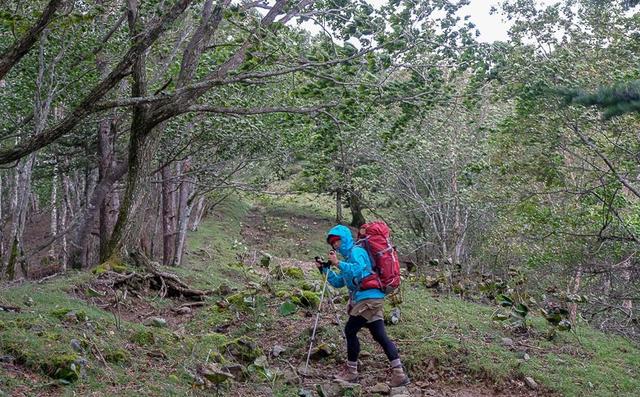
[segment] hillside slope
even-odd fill
[[[162,297],[152,284],[133,284],[121,279],[144,272],[130,265],[110,264],[92,273],[75,273],[38,283],[3,286],[0,305],[21,311],[0,311],[0,395],[211,395],[212,390],[224,396],[294,396],[303,391],[315,396],[320,390],[327,395],[372,395],[371,390],[385,380],[386,366],[381,351],[363,331],[362,382],[360,389],[338,388],[328,379],[346,357],[339,323],[345,323],[344,291],[329,290],[322,309],[317,346],[306,377],[302,374],[322,282],[310,258],[327,250],[323,235],[332,224],[328,206],[316,198],[298,196],[277,198],[265,197],[226,200],[190,237],[184,268],[163,268],[178,275],[190,288],[215,291],[202,302],[173,297]],[[544,340],[545,320],[534,317],[527,334],[515,334],[490,319],[495,308],[444,295],[425,288],[418,277],[408,276],[403,285],[400,323],[388,327],[389,334],[397,343],[413,382],[407,391],[413,396],[510,396],[517,395],[634,396],[640,393],[640,350],[624,339],[592,331],[587,325],[578,324],[575,334],[561,334],[552,341]],[[224,380],[223,366],[236,376],[234,380]],[[525,384],[525,377],[533,378],[538,388]]]

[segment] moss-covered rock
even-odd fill
[[[75,382],[80,377],[80,369],[77,363],[80,358],[76,353],[59,353],[58,354],[54,354],[45,362],[41,363],[41,367],[42,371],[53,378],[62,380],[68,382]]]
[[[238,310],[243,312],[252,309],[255,305],[255,293],[251,291],[244,291],[229,296],[225,299]]]
[[[123,349],[119,348],[111,349],[105,351],[104,356],[105,360],[110,363],[117,364],[122,364],[126,363],[130,361],[130,356],[129,352]]]
[[[309,308],[316,308],[319,306],[320,300],[319,296],[315,292],[302,290],[295,296],[291,298],[292,302],[304,307]]]
[[[302,280],[304,279],[304,273],[301,268],[297,267],[287,267],[289,268],[284,268],[284,272],[286,277],[293,279]]]
[[[223,345],[223,350],[234,357],[237,360],[243,363],[248,364],[254,363],[255,359],[263,355],[262,351],[252,339],[246,337],[242,337],[228,342]]]
[[[153,332],[149,330],[141,330],[136,332],[130,337],[130,341],[137,344],[141,346],[146,346],[155,344],[155,337]]]

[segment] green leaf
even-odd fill
[[[295,313],[298,309],[297,305],[288,300],[281,305],[279,310],[281,315],[286,316],[288,316]]]
[[[507,296],[503,294],[501,294],[496,297],[496,300],[501,306],[506,307],[512,307],[514,303],[512,299]]]

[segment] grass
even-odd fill
[[[222,285],[233,287],[240,295],[231,308],[222,309],[215,303],[221,300],[220,296],[211,297],[204,308],[174,329],[147,327],[135,321],[122,321],[122,330],[116,328],[113,314],[76,297],[74,287],[84,285],[96,276],[88,272],[73,273],[41,285],[29,283],[2,290],[2,302],[26,308],[20,313],[0,312],[0,354],[12,354],[32,381],[31,394],[45,393],[53,386],[60,395],[205,395],[210,392],[194,387],[190,371],[206,360],[231,361],[224,344],[243,335],[264,342],[263,351],[275,340],[288,346],[283,359],[298,363],[306,354],[313,309],[301,307],[297,312],[285,318],[277,312],[281,303],[301,294],[302,289],[319,289],[320,277],[315,273],[306,275],[306,280],[288,278],[267,280],[251,267],[239,263],[249,250],[263,250],[281,259],[307,260],[326,251],[325,232],[332,224],[332,203],[310,195],[294,196],[231,197],[220,204],[188,238],[187,255],[181,268],[167,268],[197,288],[214,289]],[[546,389],[567,396],[636,396],[640,390],[640,350],[627,340],[595,331],[584,324],[578,324],[575,334],[561,333],[551,342],[543,338],[547,326],[545,320],[535,316],[530,320],[531,334],[525,338],[492,321],[493,307],[465,301],[453,296],[437,296],[417,282],[406,281],[403,285],[402,321],[397,325],[388,327],[389,335],[398,342],[404,363],[417,381],[426,376],[425,369],[432,358],[438,361],[440,368],[449,367],[478,379],[501,382],[530,375]],[[78,355],[71,347],[71,339],[79,339],[89,362],[85,376],[67,386],[59,385],[57,368],[69,368]],[[276,397],[297,394],[297,386],[288,385],[278,378],[270,380],[253,373],[244,395],[259,387],[270,387]],[[318,340],[334,342],[340,352],[325,364],[333,367],[344,354],[340,327],[322,323]],[[0,372],[0,390],[10,394],[24,386],[25,380]],[[174,306],[175,302],[151,296],[147,298],[151,306],[162,309]],[[262,236],[249,247],[242,237],[242,230],[253,232]],[[502,345],[504,336],[514,339],[518,348],[513,350]],[[362,350],[378,354],[372,343],[364,343]],[[69,321],[67,311],[75,311],[82,320]],[[526,361],[518,357],[518,350],[526,351],[532,357]],[[101,366],[96,350],[105,357],[108,367]],[[237,394],[244,384],[237,383],[231,386]],[[29,297],[33,302],[30,307],[24,306]]]
[[[501,325],[490,320],[494,308],[451,297],[433,297],[429,291],[416,284],[404,285],[403,321],[401,325],[389,327],[390,334],[400,342],[407,341],[412,343],[401,343],[404,360],[410,369],[418,371],[424,367],[427,360],[434,358],[443,365],[461,368],[470,374],[500,382],[509,378],[530,376],[546,388],[565,396],[636,396],[640,390],[640,350],[629,341],[617,336],[603,334],[592,329],[585,324],[579,324],[574,334],[561,332],[552,342],[542,338],[547,326],[541,317],[533,317],[531,336],[524,338],[513,334]],[[502,337],[512,338],[517,342],[521,341],[529,346],[520,346],[513,351],[502,345]],[[518,350],[529,354],[531,359],[526,361],[518,357]]]

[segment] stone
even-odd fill
[[[238,364],[229,364],[231,365],[226,365],[221,368],[222,371],[227,372],[233,375],[235,379],[241,379],[243,378],[245,373],[245,369],[242,365]]]
[[[372,393],[384,394],[385,395],[390,393],[390,387],[385,383],[377,383],[377,384],[369,389],[369,392]]]
[[[311,358],[311,359],[316,360],[320,360],[320,359],[328,357],[332,355],[333,351],[330,346],[324,343],[323,343],[319,345],[312,351]]]
[[[400,314],[400,309],[397,307],[391,311],[391,315],[390,320],[393,325],[398,324],[400,320],[401,312]]]
[[[523,361],[528,361],[530,359],[530,355],[529,357],[528,353],[522,351],[518,351],[516,355],[519,359],[525,360]]]
[[[209,381],[217,385],[222,383],[230,379],[234,378],[232,374],[223,370],[213,363],[203,364],[198,367],[198,373],[203,377]]]
[[[186,306],[182,307],[180,307],[176,312],[177,314],[184,315],[190,314],[192,313],[192,309],[190,307]]]
[[[252,339],[244,337],[233,340],[224,344],[223,347],[226,351],[238,360],[243,363],[250,364],[254,362],[257,358],[263,355],[262,350],[258,346]]]
[[[3,363],[7,363],[11,364],[15,361],[15,357],[11,355],[0,355],[0,362]]]
[[[301,380],[297,374],[293,371],[289,369],[288,369],[283,372],[283,378],[285,383],[289,385],[294,385],[298,384],[302,381]]]
[[[147,319],[144,323],[145,325],[150,326],[161,328],[166,327],[167,323],[166,319],[159,317],[154,317]]]
[[[314,397],[312,391],[305,389],[300,389],[298,392],[298,397]]]
[[[525,377],[524,379],[525,383],[530,389],[535,390],[539,387],[538,386],[534,379],[531,377]]]
[[[63,321],[69,323],[74,323],[78,322],[78,320],[77,313],[74,311],[70,311],[66,313],[63,318]]]
[[[506,347],[512,347],[516,344],[514,342],[511,338],[505,337],[504,336],[501,340],[502,345]]]
[[[276,345],[272,347],[271,354],[273,357],[277,357],[285,351],[287,349],[280,345]]]
[[[83,349],[79,340],[75,339],[71,339],[70,344],[71,348],[75,351],[79,353],[83,353]]]
[[[390,396],[393,397],[399,397],[403,395],[409,395],[409,391],[408,391],[407,387],[402,386],[400,387],[391,388],[390,391]]]

